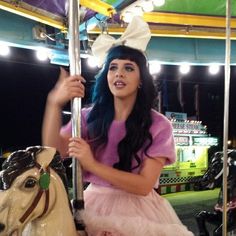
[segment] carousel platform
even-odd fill
[[[204,210],[212,212],[215,204],[216,204],[218,197],[218,196],[220,189],[218,188],[213,190],[195,191],[189,191],[173,193],[165,194],[161,196],[165,197],[169,201],[175,210],[177,214],[183,223],[183,224],[187,226],[189,230],[193,232],[195,236],[199,235],[197,224],[195,219],[195,215],[201,211]],[[211,236],[213,230],[216,226],[206,223],[208,231],[209,230]],[[228,234],[228,236],[235,236],[236,234],[236,230],[235,232]]]

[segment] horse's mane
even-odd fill
[[[36,166],[37,160],[37,155],[44,150],[44,147],[40,146],[34,146],[26,149],[13,152],[6,160],[3,164],[2,166],[2,170],[0,173],[0,190],[5,190],[9,188],[16,177],[20,175],[26,171]],[[60,156],[58,152],[56,152],[50,164],[49,165],[60,177],[61,178],[65,188],[67,192],[68,190],[67,185],[67,180],[65,168],[61,160]]]

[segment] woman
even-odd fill
[[[78,159],[84,171],[84,181],[91,183],[84,192],[85,207],[84,218],[88,235],[95,235],[154,236],[161,235],[193,235],[180,221],[170,204],[153,189],[158,186],[159,178],[164,165],[170,164],[175,161],[175,149],[171,125],[167,118],[152,109],[155,92],[152,77],[149,72],[146,58],[142,52],[136,49],[121,45],[110,48],[103,67],[97,76],[93,97],[93,105],[82,110],[82,138],[71,138],[71,122],[61,129],[61,111],[66,102],[75,97],[84,97],[83,77],[79,76],[70,76],[64,80],[66,71],[62,71],[60,80],[49,94],[43,127],[43,144],[56,147],[63,156],[71,156]]]

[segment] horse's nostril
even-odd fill
[[[0,232],[1,232],[5,229],[5,225],[1,223],[0,224]]]

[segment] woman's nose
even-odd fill
[[[116,73],[116,77],[117,77],[120,78],[118,77],[123,77],[124,73],[123,75],[123,69],[117,69]]]

